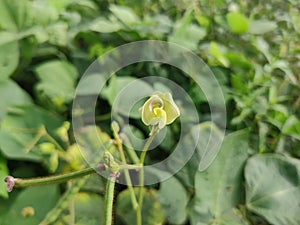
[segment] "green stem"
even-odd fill
[[[5,182],[7,183],[7,188],[9,192],[12,191],[13,187],[25,187],[34,186],[47,185],[65,182],[70,180],[73,179],[81,177],[94,173],[98,172],[103,168],[104,170],[105,166],[104,164],[99,164],[97,168],[96,169],[91,167],[77,171],[64,174],[50,176],[46,177],[27,179],[15,178],[11,176],[9,176],[5,178]],[[120,170],[142,169],[140,165],[129,165],[125,164],[127,165],[120,165]]]
[[[106,191],[105,198],[105,225],[112,225],[112,220],[113,208],[114,192],[116,177],[117,177],[116,174],[112,174],[112,176],[111,177],[107,179]]]
[[[132,186],[132,184],[130,176],[128,169],[124,169],[125,180],[129,190],[131,198],[131,200],[133,207],[134,210],[137,210],[138,206],[138,204],[136,196]],[[121,160],[122,163],[126,165],[126,160],[123,148],[122,141],[119,136],[118,131],[118,129],[113,129],[114,137],[116,142],[117,148],[118,148]]]
[[[143,149],[142,148],[142,152],[141,154],[139,163],[142,165],[144,164],[144,162],[147,151],[154,139],[156,134],[157,134],[159,130],[157,126],[153,127],[149,137],[146,142]]]
[[[124,133],[122,136],[122,139],[124,143],[124,144],[128,147],[124,149],[126,154],[131,162],[131,163],[135,164],[139,164],[139,158],[136,153],[131,144],[128,138]]]
[[[27,179],[15,178],[15,187],[24,187],[33,186],[46,185],[59,183],[66,182],[66,181],[80,177],[82,177],[96,172],[94,168],[87,168],[82,170],[69,173],[51,176],[39,178]]]
[[[145,157],[148,150],[156,135],[159,131],[159,127],[157,126],[153,126],[148,139],[145,144],[140,157],[140,165],[143,167],[140,169],[139,178],[139,191],[138,206],[136,214],[137,224],[138,225],[142,225],[142,211],[141,213],[142,208],[144,192],[143,190],[144,182],[144,169],[143,169]]]

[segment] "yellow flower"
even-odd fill
[[[171,124],[178,116],[179,118],[180,113],[179,109],[175,103],[170,93],[166,93],[156,92],[146,101],[141,109],[142,117],[142,121],[147,125],[158,125],[159,129],[161,129],[166,125]]]

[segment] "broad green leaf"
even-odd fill
[[[92,75],[85,76],[81,78],[80,82],[81,82],[80,86],[77,87],[76,92],[77,95],[99,95],[99,91],[100,93],[101,91],[99,87],[100,86],[105,82],[104,80],[104,76],[101,76],[101,74],[90,74]]]
[[[163,224],[165,217],[163,213],[161,205],[160,205],[157,193],[158,192],[154,189],[149,189],[143,188],[144,193],[144,197],[142,211],[142,224],[145,225],[152,225]],[[126,189],[119,194],[116,201],[116,213],[125,224],[128,225],[136,224],[136,215],[135,211],[132,207],[131,199],[130,197],[130,193],[128,189]],[[136,196],[137,196],[139,188],[135,188]]]
[[[74,214],[75,216],[74,220],[76,225],[96,225],[103,224],[104,213],[103,200],[98,194],[85,192],[78,192],[74,197],[71,204],[74,204],[74,210],[75,210]],[[71,218],[70,212],[66,211],[65,211],[53,225],[61,225],[66,223],[66,221],[70,221],[70,216]]]
[[[0,26],[6,30],[16,32],[21,30],[32,22],[32,16],[31,9],[29,3],[29,1],[25,0],[20,1],[18,0],[1,0],[0,3]]]
[[[37,75],[40,80],[36,87],[39,95],[43,98],[43,96],[50,99],[52,103],[59,107],[63,104],[69,102],[73,99],[74,95],[76,80],[78,75],[76,70],[74,66],[67,62],[63,61],[54,60],[42,64],[36,67],[35,71]]]
[[[273,21],[263,20],[252,20],[254,21],[250,21],[249,26],[249,30],[247,31],[251,34],[259,35],[275,30],[277,27],[277,23]]]
[[[32,102],[30,96],[12,80],[8,80],[0,82],[0,94],[1,98],[0,105],[0,122],[5,116],[8,111],[10,106],[19,105],[28,105],[32,104]]]
[[[185,186],[192,187],[194,186],[194,177],[196,172],[201,168],[201,170],[207,168],[214,160],[218,153],[219,149],[213,146],[208,146],[209,139],[215,140],[216,143],[220,143],[222,141],[222,137],[221,132],[217,126],[210,122],[205,122],[191,128],[191,131],[184,137],[183,142],[183,149],[179,153],[177,157],[172,157],[172,160],[169,161],[168,166],[171,170],[175,169],[177,164],[182,165],[186,163],[182,160],[186,159],[187,152],[191,151],[195,151],[190,160],[186,164],[176,175],[184,182]],[[189,149],[189,146],[196,146],[196,149]]]
[[[102,94],[109,102],[112,107],[113,105],[113,113],[119,113],[123,115],[128,116],[128,115],[133,118],[140,118],[140,111],[134,106],[143,98],[149,96],[154,92],[151,86],[147,83],[141,80],[136,79],[132,77],[121,77],[113,76],[107,88],[103,89]],[[136,110],[131,110],[135,107]]]
[[[260,215],[268,220],[271,224],[278,225],[296,225],[300,224],[300,219],[299,215],[300,209],[300,161],[295,159],[288,158],[273,154],[268,155],[258,155],[254,156],[248,160],[245,168],[246,190],[246,207],[251,211]]]
[[[59,14],[58,12],[50,1],[33,1],[31,4],[31,6],[33,21],[34,24],[38,24],[44,26],[54,23],[59,20]]]
[[[76,224],[81,225],[86,225],[84,224],[93,225],[103,224],[103,214],[100,212],[104,212],[103,201],[103,200],[99,195],[91,193],[90,194],[86,193],[78,193],[75,197],[74,201],[75,207],[75,216],[76,214],[75,220]]]
[[[172,224],[182,224],[185,222],[187,215],[186,209],[188,202],[188,198],[187,193],[185,189],[182,185],[175,177],[171,177],[171,178],[165,181],[164,181],[160,184],[160,188],[158,192],[160,202],[165,213],[167,220]]]
[[[39,221],[41,221],[50,209],[53,208],[59,197],[59,189],[57,185],[49,185],[51,186],[33,187],[27,188],[19,194],[13,204],[10,208],[8,213],[4,217],[4,224],[20,224],[29,225],[38,224]]]
[[[230,28],[233,33],[237,33],[238,34],[247,32],[249,24],[248,26],[248,22],[249,23],[247,18],[242,14],[235,12],[231,12],[226,15],[226,17],[227,21]]]
[[[123,27],[121,23],[119,23],[116,21],[111,21],[104,18],[98,18],[90,24],[90,28],[93,32],[94,31],[102,33],[110,33],[119,31],[122,27]]]
[[[177,21],[174,27],[173,33],[168,37],[168,41],[176,43],[191,50],[197,50],[199,41],[203,39],[206,36],[206,32],[205,28],[200,27],[197,25],[192,23],[193,16],[192,11],[187,11],[187,12],[181,20]]]
[[[9,113],[6,116],[3,120],[2,125],[0,131],[0,148],[2,152],[6,157],[14,159],[24,159],[38,161],[42,159],[38,151],[36,144],[42,141],[50,141],[40,136],[38,132],[43,125],[49,133],[53,135],[54,131],[62,125],[62,120],[58,117],[52,114],[47,111],[36,106],[29,106],[27,107],[16,107]]]
[[[205,172],[197,172],[195,176],[195,196],[191,216],[192,224],[231,224],[237,223],[233,221],[239,220],[238,216],[233,216],[232,211],[234,211],[237,206],[243,202],[242,197],[243,183],[242,185],[243,177],[243,167],[248,155],[248,131],[237,131],[225,137],[220,150],[215,160]],[[241,219],[241,224],[247,224],[246,219]],[[224,223],[228,218],[232,218],[230,222]]]
[[[18,65],[19,61],[19,46],[17,41],[12,34],[5,32],[0,32],[0,82],[7,79],[14,72]]]
[[[7,189],[6,191],[6,186],[5,182],[3,182],[5,178],[5,177],[9,175],[9,173],[6,162],[5,158],[0,154],[0,182],[1,180],[0,185],[0,198],[2,197],[7,198],[8,196]]]
[[[111,4],[109,9],[118,20],[119,20],[124,24],[129,27],[130,27],[140,22],[140,20],[137,15],[136,15],[132,9],[124,6],[120,6]]]

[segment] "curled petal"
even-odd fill
[[[180,116],[180,112],[179,109],[175,103],[170,93],[162,93],[158,95],[163,101],[164,102],[164,106],[163,108],[167,115],[166,125],[171,124],[176,118]]]
[[[149,125],[150,125],[151,122],[154,116],[153,110],[154,104],[158,102],[162,102],[162,100],[156,95],[154,95],[150,97],[144,104],[141,111],[142,111],[142,120],[144,124]]]

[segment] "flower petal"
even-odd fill
[[[142,115],[142,120],[144,124],[149,125],[150,125],[151,121],[155,115],[154,114],[152,110],[152,106],[153,102],[157,102],[159,98],[160,102],[162,100],[156,95],[152,95],[144,104],[141,109]]]
[[[176,118],[180,116],[180,112],[179,109],[175,103],[170,93],[161,93],[157,95],[162,99],[164,103],[164,107],[163,108],[165,111],[167,116],[166,125],[171,124]]]
[[[158,118],[158,123],[159,129],[162,129],[166,124],[167,119],[167,115],[165,111],[163,109],[159,108],[155,108],[154,111],[154,115],[155,113],[156,118]]]

